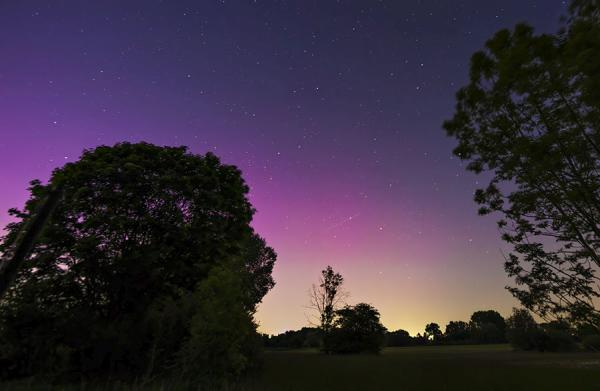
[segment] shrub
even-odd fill
[[[539,350],[546,351],[572,351],[577,349],[577,345],[572,331],[570,327],[567,323],[560,321],[556,321],[540,325],[544,331],[545,335],[544,343]]]
[[[595,351],[600,351],[600,335],[598,334],[594,334],[592,335],[586,335],[582,340],[583,345],[586,350]]]
[[[225,380],[235,378],[247,369],[256,364],[258,349],[260,343],[251,314],[244,310],[242,285],[239,276],[227,268],[214,268],[207,279],[199,284],[191,299],[192,314],[190,326],[190,334],[179,351],[176,366],[184,378],[199,381],[221,379]]]
[[[513,313],[507,320],[507,329],[506,336],[508,341],[514,348],[522,350],[536,350],[543,339],[543,330],[541,330],[527,309],[519,309],[513,308]]]

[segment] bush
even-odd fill
[[[551,330],[541,330],[536,334],[535,343],[535,348],[541,352],[564,352],[576,350],[577,346],[573,338],[569,333],[562,330]]]
[[[518,309],[514,308],[511,316],[507,320],[507,329],[506,336],[508,341],[514,348],[522,350],[537,350],[539,345],[544,340],[543,331],[539,327],[527,309]]]
[[[582,340],[583,345],[586,350],[595,351],[597,352],[600,351],[600,335],[596,334],[592,335],[586,335]]]
[[[183,378],[198,381],[220,379],[226,380],[236,378],[249,367],[257,365],[260,338],[255,331],[256,327],[250,314],[244,310],[242,285],[240,277],[227,268],[215,268],[210,274],[207,279],[201,282],[193,295],[191,306],[193,310],[190,327],[190,333],[179,352],[176,365]]]
[[[571,329],[569,325],[563,322],[556,321],[541,325],[545,335],[544,343],[539,345],[538,350],[543,351],[550,351],[554,352],[559,351],[572,351],[577,349],[577,345]]]
[[[576,349],[577,347],[570,325],[564,322],[556,321],[540,325],[537,324],[530,313],[525,309],[513,309],[513,313],[507,320],[507,339],[514,348],[522,350],[555,351],[571,351]]]

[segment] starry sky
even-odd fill
[[[226,163],[238,165],[251,188],[250,198],[257,210],[253,226],[280,255],[274,273],[277,286],[267,295],[256,316],[262,332],[275,333],[308,325],[308,290],[328,263],[345,276],[350,304],[367,301],[378,308],[388,329],[403,328],[414,334],[434,320],[443,326],[450,320],[468,319],[473,310],[493,308],[506,315],[516,303],[503,288],[508,282],[503,271],[502,245],[492,217],[478,217],[472,195],[480,179],[468,173],[451,152],[455,142],[445,136],[440,124],[453,114],[455,91],[467,81],[469,57],[497,30],[526,20],[539,31],[555,31],[566,8],[565,1],[545,0],[261,1],[0,1],[0,226],[9,222],[7,208],[23,206],[29,179],[47,179],[52,169],[77,159],[83,149],[123,141],[145,141],[163,145],[187,145],[195,153],[215,152]]]

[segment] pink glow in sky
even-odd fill
[[[478,218],[472,195],[478,183],[451,154],[454,143],[444,135],[440,124],[453,113],[455,91],[467,80],[469,58],[496,30],[526,19],[540,30],[554,30],[564,6],[561,2],[484,1],[443,2],[430,0],[393,2],[179,2],[4,2],[0,11],[0,226],[8,222],[7,208],[23,206],[29,179],[47,179],[51,170],[77,158],[83,149],[125,141],[146,141],[161,145],[187,145],[195,153],[215,152],[224,162],[239,166],[251,188],[250,198],[257,210],[254,227],[280,255],[274,273],[277,285],[263,301],[256,316],[263,332],[275,333],[307,325],[308,289],[328,263],[344,275],[350,303],[369,302],[381,311],[383,323],[390,329],[403,328],[414,334],[423,330],[426,323],[468,319],[474,310],[493,308],[506,315],[515,302],[507,292],[499,237],[493,218]]]

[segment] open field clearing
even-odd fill
[[[591,353],[555,353],[515,352],[507,345],[477,346],[414,347],[385,349],[381,355],[324,356],[314,351],[298,351],[270,352],[266,353],[264,373],[252,383],[252,390],[437,390],[600,390],[600,355]]]
[[[226,389],[232,391],[279,391],[418,390],[447,391],[456,390],[512,391],[519,390],[570,390],[600,390],[600,353],[555,353],[515,352],[507,345],[472,345],[468,346],[447,346],[387,348],[379,355],[325,355],[313,350],[267,351],[264,356],[264,367],[262,372]],[[116,383],[83,386],[53,387],[38,382],[24,381],[0,385],[0,389],[10,391],[37,390],[88,390],[92,391],[149,390],[173,391],[195,389],[179,379],[170,382],[127,386]]]

